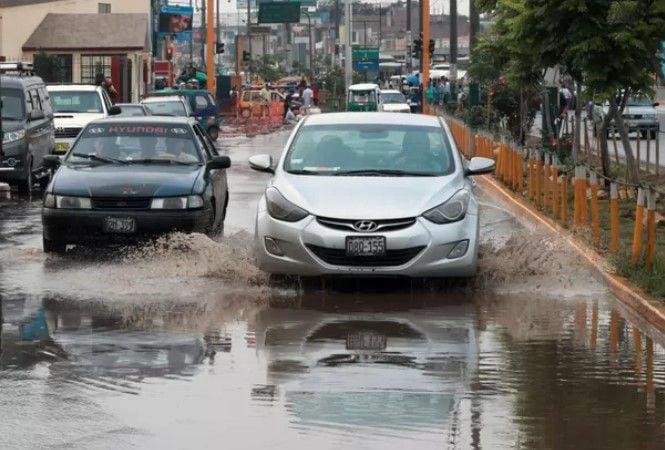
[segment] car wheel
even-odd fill
[[[43,236],[43,249],[45,253],[49,253],[64,254],[66,250],[66,245],[67,245],[64,241],[48,239]]]
[[[215,141],[218,139],[219,135],[219,128],[216,126],[210,126],[207,131],[210,138],[214,141]]]
[[[659,130],[655,129],[657,130],[651,130],[651,139],[657,139],[658,137]]]
[[[45,191],[52,177],[52,171],[48,170],[46,175],[43,176],[39,181],[40,190],[43,192]]]
[[[642,139],[646,139],[647,135],[647,130],[643,130],[639,132],[640,136]]]
[[[20,194],[28,194],[32,192],[32,188],[34,183],[34,180],[32,170],[32,160],[29,160],[28,165],[27,175],[25,179],[21,180],[18,185],[18,190]]]

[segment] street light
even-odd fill
[[[308,20],[308,25],[309,47],[309,63],[311,75],[310,79],[311,78],[313,77],[313,42],[311,26],[311,17],[307,10],[301,10],[301,12],[305,14]],[[311,84],[311,79],[310,82]]]

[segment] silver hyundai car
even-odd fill
[[[308,116],[294,129],[277,164],[267,155],[253,155],[248,162],[254,170],[273,174],[257,210],[255,240],[259,267],[270,274],[313,276],[327,275],[437,277],[459,277],[474,276],[477,266],[479,223],[478,207],[469,176],[492,172],[495,161],[485,158],[473,158],[467,166],[462,160],[446,123],[436,116],[352,112]]]

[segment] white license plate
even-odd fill
[[[358,332],[352,332],[347,335],[346,344],[346,350],[358,350],[381,351],[386,349],[387,343],[387,339],[385,335],[380,334],[370,331],[362,331]]]
[[[384,236],[378,236],[374,237],[346,237],[346,256],[385,256],[386,252],[386,240]]]
[[[130,234],[136,232],[136,224],[134,218],[128,217],[123,218],[111,217],[104,218],[103,231],[109,233],[123,233]]]

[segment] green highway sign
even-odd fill
[[[300,14],[301,2],[284,2],[270,1],[272,2],[259,3],[259,9],[258,20],[259,24],[274,23],[296,23],[300,22]]]
[[[379,48],[370,48],[354,47],[352,50],[352,64],[354,70],[363,71],[378,71],[379,67]]]

